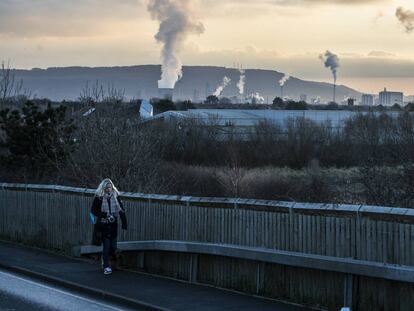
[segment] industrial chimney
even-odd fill
[[[161,99],[165,99],[172,100],[173,98],[173,88],[158,88],[158,97]]]

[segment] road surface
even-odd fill
[[[98,300],[92,297],[57,287],[51,285],[43,282],[18,275],[4,270],[0,270],[0,311],[16,311],[39,310],[50,311],[55,310],[70,311],[68,310],[101,311],[109,311],[132,310],[125,307],[119,306],[103,301]]]

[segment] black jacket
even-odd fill
[[[98,218],[97,219],[94,230],[98,232],[102,232],[102,237],[109,238],[114,239],[112,238],[117,238],[118,230],[118,220],[116,216],[114,223],[106,222],[101,221],[106,219],[108,213],[105,212],[101,212],[102,201],[102,197],[95,197],[92,204],[91,213]],[[119,214],[120,220],[121,218],[122,229],[127,230],[127,221],[124,207],[121,200],[119,196],[117,198],[119,204],[121,208]]]

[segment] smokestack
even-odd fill
[[[279,83],[281,90],[281,97],[283,100],[284,93],[283,95],[283,90],[285,83],[289,80],[290,76],[288,74],[284,74],[284,76],[280,79],[278,83]]]
[[[173,93],[174,89],[172,88],[158,88],[158,97],[161,99],[165,99],[172,100],[173,98]]]
[[[240,76],[239,80],[237,84],[237,85],[241,99],[243,99],[245,83],[245,73],[244,69],[240,66],[239,70]]]
[[[336,102],[336,85],[337,73],[337,69],[339,66],[339,57],[335,54],[327,50],[323,56],[322,53],[319,57],[324,63],[325,67],[330,69],[333,75],[334,80],[333,93],[333,102]]]
[[[182,75],[182,63],[178,55],[180,49],[188,34],[201,34],[204,30],[203,24],[195,21],[190,9],[190,0],[149,0],[147,8],[151,14],[151,18],[159,22],[159,29],[155,37],[156,41],[162,44],[162,50],[161,54],[162,62],[162,71],[161,78],[158,82],[158,86],[163,89],[167,88],[171,89]]]

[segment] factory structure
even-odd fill
[[[392,106],[398,104],[396,105],[403,106],[404,104],[404,96],[402,92],[394,92],[388,91],[385,87],[383,91],[379,93],[379,105],[386,106]]]
[[[385,87],[384,90],[378,93],[378,95],[374,94],[362,94],[359,104],[363,106],[368,106],[381,105],[385,107],[391,107],[395,105],[404,106],[404,96],[403,92],[393,91],[388,91]],[[243,96],[237,95],[229,96],[228,99],[233,103],[268,103],[269,99],[265,100],[257,93],[251,93],[253,94]],[[167,99],[173,100],[173,90],[175,89],[160,88],[158,94],[158,98]],[[203,102],[204,98],[202,98],[197,90],[194,90],[193,102]],[[315,99],[311,98],[310,104],[321,104],[321,100],[317,98]],[[306,94],[301,94],[299,100],[307,102],[308,98]],[[349,105],[349,98],[343,100],[343,103]]]
[[[225,75],[221,81],[213,88],[209,82],[205,82],[205,90],[194,88],[191,95],[183,93],[183,89],[182,80],[178,81],[172,88],[158,88],[158,93],[156,97],[160,99],[167,99],[177,101],[189,99],[196,103],[203,103],[208,96],[215,95],[220,101],[220,103],[229,104],[227,103],[239,104],[243,103],[248,104],[268,104],[273,102],[273,97],[268,94],[262,95],[253,89],[247,87],[245,71],[240,68],[236,69],[239,73],[239,78],[232,77],[231,79]],[[405,105],[403,92],[395,91],[390,91],[385,88],[377,94],[356,94],[345,96],[337,102],[343,105],[354,106],[352,105],[373,106],[380,105],[386,107],[391,107],[395,105],[402,107]],[[309,94],[298,92],[291,97],[285,96],[283,87],[286,83],[290,83],[290,76],[284,75],[275,85],[275,97],[280,95],[283,100],[288,100],[292,99],[306,102],[310,104],[318,105],[327,103],[326,98],[323,99],[319,96],[310,98]],[[238,87],[228,88],[231,80]],[[279,93],[276,89],[280,88]]]
[[[374,104],[374,95],[372,94],[363,94],[361,98],[361,105],[366,106],[373,106]]]

